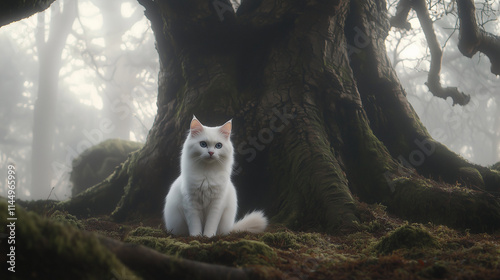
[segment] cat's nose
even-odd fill
[[[209,151],[208,154],[209,152],[210,157],[213,156],[214,152]]]

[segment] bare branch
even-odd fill
[[[396,9],[396,13],[395,15],[391,17],[390,22],[391,26],[394,27],[409,30],[411,29],[411,25],[407,20],[409,12],[411,8],[411,1],[409,0],[400,0],[397,5]]]
[[[451,97],[453,101],[453,105],[458,104],[464,106],[470,101],[470,96],[461,92],[455,87],[449,87],[443,88],[440,81],[440,75],[442,59],[442,51],[436,36],[433,26],[433,22],[430,16],[425,0],[401,0],[398,5],[396,15],[391,20],[392,26],[401,26],[405,28],[410,28],[407,18],[410,8],[413,8],[417,14],[417,16],[425,36],[431,55],[430,67],[426,84],[433,95],[444,99]]]
[[[500,37],[489,33],[479,28],[476,20],[474,4],[472,0],[457,0],[458,14],[460,21],[458,48],[463,55],[470,58],[478,51],[483,53],[490,58],[491,65],[491,72],[496,75],[500,75]]]

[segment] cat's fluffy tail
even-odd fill
[[[247,231],[253,233],[258,233],[263,232],[266,228],[268,224],[268,220],[267,219],[262,211],[255,211],[246,215],[240,220],[234,224],[233,229],[230,231],[234,232],[243,231]]]

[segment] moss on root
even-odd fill
[[[72,161],[72,170],[70,180],[73,184],[72,196],[75,196],[107,178],[115,169],[121,163],[125,161],[130,153],[139,149],[144,145],[138,142],[128,141],[120,139],[109,139],[89,148]]]
[[[81,222],[73,215],[57,210],[55,212],[51,214],[50,219],[57,222],[74,227],[78,229],[83,229],[83,226]]]
[[[483,191],[466,188],[458,185],[453,186],[442,183],[438,183],[424,178],[411,178],[401,177],[393,180],[392,184],[394,191],[391,199],[388,203],[388,210],[404,218],[414,222],[431,222],[437,224],[441,224],[460,229],[469,229],[474,232],[483,232],[487,231],[491,232],[500,229],[500,204],[498,200],[490,194]]]
[[[100,244],[97,238],[92,234],[82,232],[71,226],[66,226],[58,222],[49,220],[32,213],[28,213],[18,206],[15,211],[15,244],[9,245],[5,242],[0,242],[1,252],[9,252],[12,245],[15,246],[15,254],[16,272],[11,274],[9,279],[111,279],[119,277],[129,277],[129,279],[139,279],[112,254]],[[0,217],[1,225],[0,234],[10,235],[9,228],[5,225],[12,222],[7,220],[7,203],[3,198],[0,202]],[[54,217],[61,220],[68,221],[67,216],[57,213]],[[3,259],[6,255],[2,253]]]
[[[379,205],[361,205],[366,216],[372,217],[358,224],[358,232],[337,236],[320,233],[295,232],[272,224],[267,232],[260,234],[251,234],[243,232],[210,238],[204,237],[171,237],[162,228],[133,224],[120,224],[112,221],[107,217],[78,220],[64,212],[56,211],[46,215],[50,218],[43,218],[33,213],[28,213],[20,208],[16,210],[16,262],[19,266],[14,279],[138,279],[130,270],[149,279],[158,279],[150,275],[160,275],[177,279],[191,279],[208,277],[193,270],[185,263],[191,260],[220,265],[218,269],[230,268],[249,279],[410,279],[446,278],[453,279],[500,279],[500,234],[475,234],[430,224],[410,224],[392,217]],[[151,260],[146,257],[150,253],[140,250],[144,255],[133,255],[135,244],[141,244],[174,257],[169,257],[172,268],[152,272],[149,266]],[[120,262],[113,253],[120,254],[118,251],[103,247],[103,238],[91,233],[78,230],[73,223],[82,225],[85,230],[98,232],[120,240],[124,239],[131,244],[117,244],[132,250],[125,254],[121,251]],[[0,220],[7,221],[7,207],[5,201],[0,201]],[[138,259],[146,259],[144,265],[134,265]],[[4,252],[7,242],[1,242],[0,249]],[[0,234],[9,234],[3,224]],[[29,262],[29,268],[20,266]],[[209,268],[204,264],[197,264]]]
[[[491,168],[492,169],[498,171],[500,171],[500,162],[496,162],[498,163],[493,164]]]
[[[272,265],[277,259],[276,253],[265,243],[253,240],[240,240],[232,242],[220,240],[212,243],[203,243],[197,240],[193,240],[186,242],[180,241],[172,237],[162,238],[157,238],[149,236],[129,236],[124,240],[129,243],[140,244],[152,248],[158,251],[169,255],[173,255],[187,259],[210,263],[233,266]]]

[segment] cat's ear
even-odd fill
[[[229,137],[231,133],[232,125],[232,120],[227,121],[224,125],[220,127],[220,131],[226,138],[230,138]]]
[[[196,136],[197,135],[203,131],[203,126],[193,114],[193,118],[191,122],[190,129],[190,133],[192,136]]]

